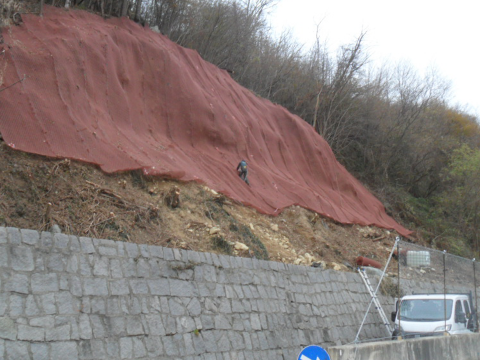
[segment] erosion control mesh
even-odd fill
[[[306,122],[279,106],[258,97],[232,80],[226,72],[202,60],[196,52],[179,47],[165,37],[124,18],[105,19],[83,11],[67,11],[46,6],[43,18],[33,15],[24,15],[22,25],[3,29],[4,43],[0,45],[0,131],[9,146],[23,151],[59,158],[70,158],[99,165],[106,173],[140,169],[146,174],[200,182],[261,212],[276,215],[284,208],[296,204],[340,222],[377,226],[396,230],[404,236],[410,233],[386,214],[383,205],[338,163],[328,145]],[[239,178],[235,169],[242,158],[248,162],[250,187]]]

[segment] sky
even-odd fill
[[[278,0],[277,5],[270,10],[269,18],[274,34],[290,28],[295,39],[308,47],[314,42],[317,24],[320,24],[320,40],[327,43],[332,54],[342,45],[354,43],[362,31],[367,32],[363,42],[373,64],[380,64],[386,61],[393,65],[399,62],[405,62],[409,64],[421,74],[430,68],[434,68],[441,77],[451,83],[451,106],[459,105],[469,113],[480,118],[480,0],[459,0],[455,1],[435,0],[405,0],[401,1],[381,0]]]

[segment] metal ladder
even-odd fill
[[[364,269],[362,268],[358,268],[358,271],[364,282],[371,297],[374,304],[389,334],[393,333],[393,328],[391,327],[390,322],[387,317],[372,286],[368,277]]]

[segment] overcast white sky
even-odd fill
[[[292,29],[293,34],[299,43],[312,44],[315,38],[316,24],[321,22],[320,29],[320,38],[327,42],[333,55],[337,47],[354,42],[362,30],[366,31],[365,45],[368,53],[373,61],[380,63],[387,59],[392,65],[400,61],[407,61],[420,73],[433,66],[444,79],[451,81],[452,87],[452,105],[461,104],[471,113],[480,117],[480,0],[405,0],[401,1],[381,0],[279,0],[277,4],[270,13],[269,18],[274,29]]]

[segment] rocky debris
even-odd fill
[[[218,227],[213,227],[209,230],[209,234],[212,235],[220,233],[221,229]]]
[[[307,253],[303,254],[305,255],[299,255],[299,256],[294,262],[294,264],[299,265],[306,265],[311,266],[317,260],[311,254]]]
[[[327,264],[326,268],[328,269],[332,269],[336,271],[348,271],[348,269],[345,265],[336,263],[335,262],[331,262]]]
[[[248,251],[249,249],[249,247],[243,243],[239,242],[235,242],[234,245],[235,250],[240,251]]]
[[[361,227],[358,229],[364,238],[367,238],[376,240],[380,240],[385,238],[389,236],[390,235],[389,231],[376,228],[372,228],[368,226],[364,227]]]

